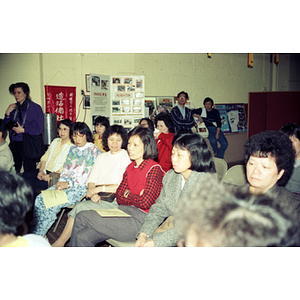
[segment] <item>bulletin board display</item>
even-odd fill
[[[110,116],[111,114],[110,123],[111,125],[115,124],[122,125],[126,130],[128,132],[133,128],[138,125],[140,121],[145,115],[145,76],[141,75],[134,76],[111,76],[111,88],[110,93],[111,97],[110,110]]]
[[[247,130],[247,126],[246,111],[245,104],[217,104],[216,103],[215,108],[219,111],[221,119],[221,131],[224,133],[229,133],[246,132]]]

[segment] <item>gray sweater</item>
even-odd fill
[[[192,172],[186,181],[184,186],[182,190],[182,182],[183,178],[181,174],[176,173],[172,168],[166,174],[163,179],[163,187],[159,197],[156,201],[151,207],[137,236],[141,233],[146,233],[149,237],[153,238],[154,243],[155,247],[161,247],[176,246],[179,237],[177,233],[174,228],[169,229],[165,232],[153,234],[157,228],[164,220],[166,218],[173,214],[173,210],[178,200],[187,195],[190,191],[194,189],[195,185],[200,184],[202,180],[206,178],[208,173],[192,171]]]

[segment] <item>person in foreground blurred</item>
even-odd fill
[[[76,216],[69,246],[84,247],[91,247],[110,238],[120,241],[127,242],[134,241],[137,233],[142,224],[149,210],[160,194],[162,187],[162,181],[164,172],[159,164],[154,161],[158,154],[153,132],[147,128],[137,126],[128,133],[128,144],[127,148],[129,156],[132,161],[128,166],[123,176],[122,181],[116,191],[117,208],[130,215],[128,218],[101,217],[97,212],[92,210],[79,212]]]
[[[27,234],[23,236],[16,236],[18,226],[25,220],[26,213],[28,212],[32,205],[33,199],[33,193],[29,184],[20,176],[14,173],[7,171],[0,171],[0,243],[0,247],[50,247],[50,244],[42,237],[32,234]]]
[[[204,139],[198,134],[188,134],[181,134],[173,143],[172,154],[171,158],[172,160],[173,169],[169,170],[163,179],[163,188],[155,204],[152,205],[148,214],[145,219],[143,226],[139,230],[135,247],[167,247],[176,246],[178,236],[174,228],[171,223],[167,227],[162,233],[155,230],[166,220],[172,218],[175,205],[186,195],[197,186],[201,186],[204,181],[208,180],[207,174],[212,171],[214,165],[211,153]],[[208,177],[213,180],[217,180],[217,176]]]
[[[300,216],[300,195],[294,194],[290,192],[284,187],[293,172],[293,168],[295,157],[295,152],[293,148],[291,140],[283,132],[269,131],[264,131],[249,138],[244,145],[244,154],[246,165],[246,171],[247,179],[249,183],[248,188],[251,194],[265,194],[273,198],[276,203],[281,206],[284,213],[292,220],[298,220]]]
[[[265,195],[251,195],[247,189],[234,189],[230,190],[220,183],[213,180],[206,180],[202,185],[197,186],[177,204],[174,214],[174,220],[175,228],[181,238],[178,242],[178,246],[194,247],[241,247],[274,246],[298,246],[296,230],[293,223],[283,212],[273,199]]]
[[[294,170],[289,180],[285,186],[286,189],[294,193],[300,194],[300,126],[294,123],[288,123],[283,126],[280,130],[281,131],[287,135],[290,139],[292,141],[295,152],[295,157]]]

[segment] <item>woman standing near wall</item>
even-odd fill
[[[31,157],[32,153],[23,147],[24,134],[27,134],[31,136],[37,136],[41,135],[43,131],[44,115],[41,106],[33,102],[30,97],[30,90],[28,85],[22,81],[14,84],[10,85],[9,90],[10,94],[14,95],[16,102],[9,105],[5,113],[5,118],[4,120],[9,130],[10,143],[9,145],[12,152],[15,164],[16,173],[20,173],[23,163],[24,171],[31,171],[36,169],[36,163],[43,153],[41,153],[39,157]],[[39,144],[40,148],[41,144]]]

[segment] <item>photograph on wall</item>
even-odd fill
[[[134,118],[133,122],[135,126],[136,125],[139,124],[139,123],[142,118]]]
[[[112,113],[120,113],[121,111],[120,107],[118,106],[113,106],[112,109]]]
[[[84,98],[83,108],[86,109],[90,109],[90,96],[89,95],[85,95]]]
[[[107,80],[101,80],[101,89],[108,90],[109,88],[109,81]]]
[[[91,77],[92,81],[91,79],[92,86],[96,86],[99,87],[100,85],[100,77],[96,76],[93,76]]]
[[[144,97],[144,93],[142,92],[136,92],[135,95],[136,98],[143,98]]]
[[[174,105],[174,97],[157,97],[157,105],[164,106],[173,107]]]
[[[117,91],[121,92],[125,91],[125,85],[118,85],[117,90]]]
[[[120,105],[120,100],[113,100],[112,103],[112,105],[117,106],[115,105]]]
[[[133,113],[141,113],[142,111],[142,107],[140,106],[133,106]]]
[[[112,83],[115,84],[120,84],[121,82],[121,78],[119,77],[113,77],[112,79]]]
[[[134,99],[133,101],[133,105],[141,105],[142,103],[141,104],[141,99]]]
[[[91,81],[90,78],[91,80],[90,74],[86,74],[85,76],[86,84],[86,92],[90,92]]]
[[[122,105],[130,105],[130,100],[128,99],[122,99],[121,101]]]
[[[124,126],[132,125],[132,119],[130,118],[126,118],[128,117],[124,118]]]
[[[122,112],[125,113],[130,113],[131,111],[131,107],[127,106],[129,107],[125,106],[123,107],[122,108]]]
[[[136,82],[136,87],[139,88],[143,88],[143,80],[141,79],[137,79]]]
[[[124,84],[132,84],[132,80],[134,79],[130,78],[124,78]]]
[[[133,85],[128,85],[127,87],[127,91],[135,91],[135,86]]]
[[[123,124],[122,123],[122,118],[113,118],[113,123],[119,125]]]

